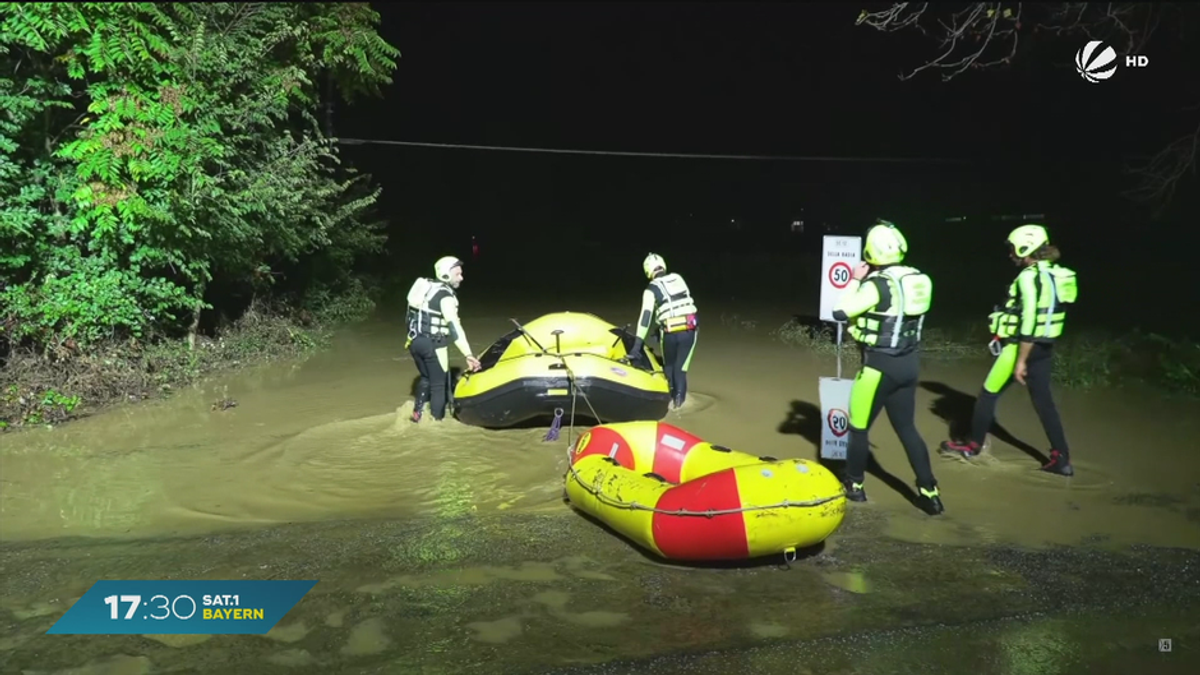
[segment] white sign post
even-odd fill
[[[819,382],[819,396],[822,415],[822,425],[820,457],[825,459],[846,460],[849,426],[849,411],[851,395],[854,379],[820,377]]]
[[[823,239],[822,272],[820,298],[820,321],[836,323],[836,346],[837,376],[833,378],[823,377],[819,379],[819,396],[822,410],[823,426],[820,457],[831,459],[846,459],[847,434],[849,430],[849,410],[853,379],[842,379],[842,359],[843,323],[834,320],[833,311],[851,280],[853,270],[861,261],[862,237],[826,235]]]

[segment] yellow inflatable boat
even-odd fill
[[[588,313],[565,312],[546,315],[517,328],[497,341],[480,357],[481,371],[464,375],[454,386],[455,409],[459,421],[480,427],[499,428],[552,417],[557,408],[569,413],[574,402],[576,416],[607,422],[661,419],[667,413],[670,396],[664,372],[652,352],[645,347],[640,354],[628,354],[634,343],[634,335]]]
[[[845,517],[846,501],[843,487],[833,474],[818,463],[800,459],[779,460],[750,455],[707,442],[679,428],[659,421],[598,425],[580,437],[572,450],[565,488],[572,506],[602,521],[627,538],[663,558],[684,561],[742,560],[777,554],[794,555],[795,549],[817,545],[837,530]]]

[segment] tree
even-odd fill
[[[13,340],[26,340],[48,347],[70,339],[83,345],[122,332],[138,335],[186,326],[194,336],[212,279],[262,289],[277,277],[271,267],[323,256],[344,267],[356,254],[378,249],[384,240],[368,213],[379,191],[360,189],[361,178],[340,167],[336,147],[317,121],[324,78],[346,99],[375,93],[390,80],[399,52],[377,34],[378,16],[363,3],[140,3],[0,3],[0,107],[0,302],[0,329]]]
[[[953,11],[944,10],[929,3],[891,3],[888,9],[861,12],[855,25],[865,25],[883,32],[914,31],[937,41],[940,47],[939,55],[899,76],[904,81],[926,71],[940,71],[944,82],[969,71],[1005,67],[1018,58],[1023,47],[1037,38],[1075,36],[1107,42],[1121,55],[1140,52],[1162,26],[1178,26],[1184,18],[1190,18],[1193,6],[1183,3],[998,3],[990,2],[958,3]],[[1181,180],[1194,169],[1200,148],[1200,122],[1194,129],[1169,144],[1143,164],[1128,167],[1138,183],[1126,195],[1161,210],[1171,201]]]

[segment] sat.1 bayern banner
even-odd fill
[[[195,634],[212,635],[235,634],[263,635],[272,629],[318,582],[314,580],[235,580],[102,580],[96,582],[50,629],[47,634],[81,634],[104,635],[129,634]]]

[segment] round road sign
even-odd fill
[[[827,425],[834,436],[839,438],[845,435],[849,429],[849,419],[847,413],[843,410],[834,408],[829,411],[827,418]]]
[[[828,277],[832,285],[838,289],[842,289],[846,287],[852,278],[852,272],[851,268],[847,263],[839,261],[833,264],[828,273]]]

